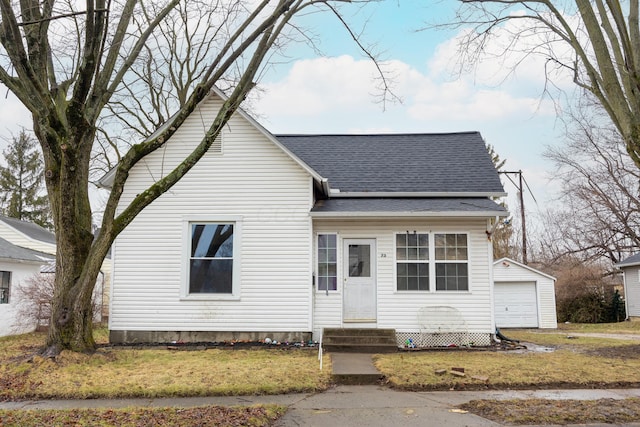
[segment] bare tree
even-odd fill
[[[55,275],[51,273],[36,273],[17,285],[15,293],[20,295],[20,301],[18,305],[17,303],[14,321],[14,327],[21,331],[33,327],[47,327],[50,321],[55,289]],[[100,296],[94,292],[91,308],[93,313],[100,313],[101,307]]]
[[[606,112],[622,137],[626,150],[640,169],[640,67],[640,54],[639,0],[622,1],[616,0],[463,0],[454,22],[449,26],[472,27],[462,38],[460,63],[475,65],[484,54],[492,54],[494,59],[514,57],[518,63],[530,55],[541,55],[546,61],[546,74],[561,70],[567,70],[572,73],[574,84],[592,94]],[[492,52],[487,51],[490,40],[503,34],[498,48]]]
[[[624,149],[621,136],[605,117],[598,117],[594,108],[580,110],[580,115],[574,115],[573,128],[564,147],[547,150],[546,156],[553,161],[557,168],[553,177],[561,183],[560,207],[548,213],[546,245],[558,257],[573,254],[580,255],[583,260],[596,260],[603,257],[614,263],[618,262],[640,246],[640,172]]]
[[[185,89],[188,95],[166,125],[149,134],[152,126],[144,132],[146,138],[119,155],[111,191],[105,207],[99,233],[94,237],[92,233],[92,213],[89,201],[90,168],[100,121],[110,114],[107,106],[117,102],[122,89],[136,80],[134,66],[145,59],[143,53],[152,37],[160,37],[162,23],[180,19],[179,0],[169,0],[160,4],[153,2],[88,0],[84,3],[26,0],[16,3],[0,0],[0,80],[31,111],[35,135],[39,140],[44,156],[46,182],[57,240],[55,290],[45,355],[56,355],[63,349],[91,352],[95,347],[92,332],[91,298],[100,266],[116,236],[147,206],[181,179],[207,151],[221,130],[252,88],[259,69],[295,16],[313,8],[329,11],[344,23],[338,7],[348,0],[262,0],[249,4],[239,0],[217,1],[221,40],[207,52],[207,68],[196,77],[198,83]],[[214,86],[224,83],[230,75],[235,77],[227,92],[228,96],[200,143],[179,165],[141,192],[126,206],[119,206],[120,198],[130,170],[147,155],[161,148]],[[159,123],[163,116],[149,122]]]

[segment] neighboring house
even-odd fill
[[[17,246],[49,254],[55,258],[56,250],[56,243],[55,234],[36,224],[5,216],[0,216],[0,237]],[[96,283],[95,298],[100,301],[101,313],[96,314],[96,321],[106,320],[108,314],[111,267],[111,258],[106,258],[102,265],[101,274]],[[42,273],[55,273],[55,265],[44,266]]]
[[[494,262],[494,268],[493,272],[494,282],[495,321],[497,328],[557,328],[557,321],[555,295],[555,278],[531,267],[517,262],[508,258],[503,258]]]
[[[626,312],[629,319],[640,319],[640,252],[627,258],[615,265],[623,271],[624,296]]]
[[[112,342],[217,341],[236,339],[260,340],[268,337],[281,341],[320,339],[323,328],[395,328],[398,345],[427,334],[454,334],[461,343],[489,344],[494,333],[492,244],[490,238],[496,220],[507,212],[491,199],[505,193],[480,133],[365,135],[272,135],[242,110],[233,116],[207,154],[177,184],[142,211],[117,239],[113,248],[114,264],[109,333]],[[221,105],[223,96],[214,91],[163,146],[131,170],[121,199],[124,206],[154,181],[171,171],[201,139]],[[100,181],[108,187],[113,177],[113,170]],[[441,339],[451,343],[455,337],[448,336]]]
[[[48,254],[17,246],[0,237],[0,336],[4,336],[23,333],[32,332],[37,327],[37,319],[28,319],[20,317],[21,306],[29,303],[22,293],[21,284],[39,274],[41,266],[54,260],[52,256]]]

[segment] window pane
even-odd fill
[[[417,260],[418,258],[418,249],[416,248],[408,248],[407,251],[407,259],[410,260]]]
[[[398,276],[406,276],[407,274],[407,264],[403,263],[399,263],[398,265],[397,263],[397,272]]]
[[[438,260],[444,260],[445,258],[445,249],[436,247],[435,250],[435,259]]]
[[[11,272],[5,271],[0,271],[0,304],[8,304],[10,296],[10,282]]]
[[[418,239],[417,234],[408,234],[407,237],[407,246],[417,246]]]
[[[232,293],[232,276],[233,260],[229,259],[193,259],[190,264],[190,284],[189,293]]]
[[[403,290],[407,290],[407,278],[405,277],[398,276],[397,279],[397,290],[401,291]]]
[[[418,258],[420,260],[428,260],[429,258],[429,252],[428,248],[421,248],[419,249]]]
[[[407,243],[407,235],[405,234],[397,234],[396,237],[396,245],[399,247],[405,247]]]
[[[370,245],[348,245],[349,259],[349,277],[370,277]]]
[[[456,259],[459,260],[468,260],[467,249],[466,247],[463,248],[458,248],[457,251]]]
[[[402,248],[397,248],[396,251],[396,259],[399,260],[405,260],[407,259],[406,250],[403,246]]]
[[[419,234],[418,237],[418,242],[419,246],[424,247],[428,247],[429,244],[428,239],[428,234]]]
[[[418,278],[416,277],[409,277],[408,280],[408,290],[418,290]]]
[[[218,257],[228,258],[233,257],[233,224],[192,224],[191,257],[200,258],[220,258]]]
[[[317,291],[336,290],[337,288],[337,274],[336,251],[336,235],[326,234],[319,234],[318,239],[317,276]]]

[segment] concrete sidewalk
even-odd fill
[[[229,406],[263,404],[278,404],[287,406],[290,410],[277,422],[276,427],[313,426],[317,427],[362,426],[446,426],[451,427],[474,426],[498,426],[502,425],[468,413],[455,412],[456,406],[474,399],[527,399],[532,398],[589,400],[605,398],[614,399],[623,399],[631,397],[640,397],[640,389],[590,390],[526,390],[412,392],[398,391],[379,386],[352,386],[344,385],[334,387],[322,393],[310,393],[264,396],[235,396],[149,399],[48,400],[16,402],[0,402],[0,409],[64,409],[89,408],[164,407],[189,407],[209,405]],[[624,426],[640,426],[640,423],[631,423]]]

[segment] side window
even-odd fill
[[[190,223],[190,233],[189,280],[189,294],[232,294],[234,289],[233,283],[234,255],[234,223]]]
[[[10,290],[11,272],[5,271],[0,271],[0,304],[9,304]]]
[[[317,291],[337,291],[337,236],[334,234],[318,234],[318,241],[317,264]]]
[[[468,266],[468,246],[466,234],[434,234],[435,248],[436,291],[466,291],[469,289]]]
[[[429,291],[429,234],[417,233],[396,234],[396,267],[397,289],[399,291],[414,290]]]

